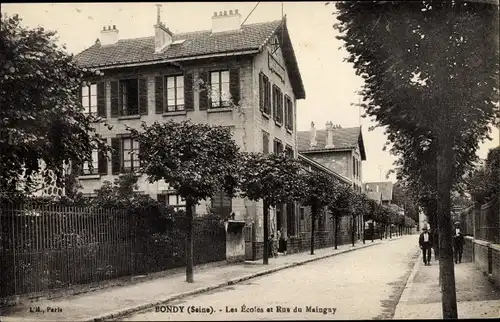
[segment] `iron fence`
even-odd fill
[[[150,273],[185,266],[185,218],[180,216],[157,216],[147,213],[133,215],[125,209],[106,209],[48,206],[10,205],[0,207],[0,298],[14,295],[33,294],[80,284],[88,284],[125,276]],[[197,218],[193,220],[194,252],[194,264],[199,264],[224,260],[226,256],[225,231],[223,223],[217,220],[201,218]]]

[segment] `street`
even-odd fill
[[[324,320],[339,319],[391,319],[413,265],[419,253],[416,234],[400,238],[393,241],[299,266],[206,293],[172,302],[119,319],[121,321],[202,320],[219,320],[316,319]]]

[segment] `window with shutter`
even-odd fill
[[[284,152],[283,150],[283,146],[282,142],[278,139],[275,139],[274,142],[274,153],[276,154],[280,154]]]
[[[261,112],[264,112],[265,110],[265,94],[264,77],[265,77],[262,72],[260,73],[259,74],[259,108]]]
[[[278,124],[280,127],[283,121],[283,96],[281,90],[278,86],[274,85],[273,86],[273,115],[274,119]]]
[[[136,78],[132,79],[119,80],[118,96],[118,110],[119,116],[127,116],[140,115],[139,110],[139,80]]]
[[[287,157],[292,158],[294,158],[294,152],[292,147],[288,145],[286,145],[285,149],[285,153]]]
[[[266,114],[271,116],[272,102],[271,88],[271,84],[269,81],[268,77],[262,73],[260,73],[259,79],[261,83],[259,84],[260,96],[260,100],[262,105],[262,111]]]
[[[269,133],[262,131],[263,147],[263,154],[267,155],[268,153],[269,155]]]
[[[80,94],[82,106],[84,107],[84,113],[88,115],[92,115],[97,116],[98,98],[98,88],[97,83],[86,83],[81,88],[81,96]]]
[[[229,107],[231,106],[230,87],[230,77],[229,70],[221,70],[217,71],[210,71],[210,85],[211,89],[210,98],[211,108],[218,108]]]
[[[186,201],[179,195],[175,193],[169,193],[166,195],[166,199],[167,205],[171,206],[176,210],[174,211],[184,210],[185,212],[186,208]]]
[[[87,161],[83,163],[83,174],[86,175],[93,175],[98,174],[98,165],[99,157],[98,151],[99,150],[95,149],[92,151],[92,155],[91,157],[92,161],[90,162]]]
[[[165,112],[185,111],[185,100],[184,75],[178,75],[174,76],[165,76],[166,92],[166,108]]]
[[[122,161],[122,167],[125,172],[128,172],[136,170],[140,168],[140,162],[138,154],[139,152],[139,142],[131,138],[122,138],[122,153],[121,157]]]

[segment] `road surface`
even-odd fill
[[[281,271],[207,293],[201,294],[175,301],[119,319],[121,321],[245,320],[289,319],[314,320],[349,319],[391,319],[404,287],[419,253],[416,235],[402,237],[390,242],[350,252]]]

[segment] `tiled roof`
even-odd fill
[[[276,21],[243,25],[241,31],[216,33],[212,34],[210,30],[174,34],[173,41],[186,39],[184,43],[176,45],[171,45],[164,53],[154,54],[155,49],[154,36],[150,37],[119,40],[116,44],[112,45],[100,46],[95,44],[89,48],[76,55],[75,58],[78,64],[85,67],[95,67],[131,63],[146,62],[160,60],[199,56],[204,55],[225,53],[259,49],[276,30],[280,25],[282,21],[278,20]]]
[[[278,30],[285,37],[281,39],[286,66],[295,95],[297,99],[305,99],[304,87],[286,24],[286,19],[273,21],[243,25],[239,31],[231,31],[212,34],[210,30],[174,34],[173,41],[186,40],[180,44],[173,44],[162,53],[155,54],[155,45],[154,36],[141,38],[119,40],[116,44],[103,46],[95,44],[75,56],[75,60],[80,66],[90,68],[120,66],[130,64],[157,63],[208,56],[221,56],[234,53],[248,52],[256,54]]]
[[[377,185],[379,188],[379,192],[383,193],[382,194],[382,200],[387,201],[392,201],[393,189],[393,183],[389,181],[390,182],[366,182],[365,185],[365,189],[367,192],[370,191],[377,191]]]
[[[298,150],[303,153],[328,150],[329,151],[348,149],[355,149],[359,143],[363,161],[366,159],[361,131],[360,127],[353,127],[349,128],[333,128],[333,140],[334,148],[326,149],[327,139],[327,130],[316,130],[316,141],[317,143],[315,147],[310,147],[311,133],[310,131],[298,131],[297,136],[298,146]]]

